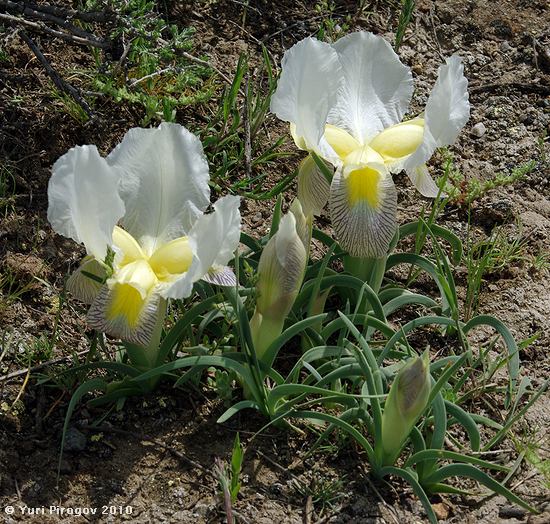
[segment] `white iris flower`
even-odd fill
[[[116,148],[104,159],[93,145],[78,146],[70,150],[55,163],[48,189],[48,219],[56,232],[85,245],[88,255],[68,282],[69,291],[89,305],[88,320],[92,327],[132,343],[147,347],[160,314],[164,315],[165,299],[189,297],[193,284],[201,278],[222,285],[235,285],[234,273],[226,266],[239,242],[241,222],[238,197],[226,196],[217,201],[211,214],[203,214],[210,201],[208,165],[199,139],[181,125],[164,123],[154,129],[130,129]]]
[[[438,190],[425,165],[438,147],[453,143],[469,117],[467,85],[460,58],[452,55],[440,68],[437,81],[430,95],[423,116],[402,122],[409,105],[413,90],[412,74],[384,39],[367,32],[358,32],[342,38],[332,45],[310,38],[302,40],[285,53],[278,85],[271,102],[271,110],[281,119],[290,123],[291,132],[298,147],[316,154],[337,168],[330,187],[309,163],[311,169],[302,169],[304,180],[299,180],[300,198],[315,212],[328,200],[334,230],[342,247],[355,257],[384,257],[396,229],[397,194],[390,174],[404,170],[421,194],[428,197],[436,197]],[[306,198],[302,193],[310,191]]]

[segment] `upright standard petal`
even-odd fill
[[[56,232],[85,245],[87,252],[98,260],[103,261],[107,254],[107,249],[112,243],[113,228],[124,214],[124,204],[118,193],[119,173],[111,169],[105,159],[101,157],[95,146],[86,145],[72,148],[55,163],[48,187],[48,220]]]
[[[412,75],[408,67],[402,64],[388,42],[383,38],[367,32],[356,32],[340,39],[333,45],[343,69],[344,81],[337,103],[329,115],[328,122],[347,131],[362,144],[367,144],[374,136],[385,128],[400,122],[409,105],[413,89]]]
[[[193,253],[193,260],[188,271],[161,292],[165,298],[183,298],[190,295],[194,283],[208,274],[210,282],[218,273],[221,285],[228,278],[226,270],[222,271],[219,266],[225,266],[232,257],[240,239],[241,219],[239,210],[240,198],[235,196],[226,196],[219,199],[214,205],[214,211],[198,218],[188,236],[189,245]]]
[[[336,103],[337,93],[342,81],[341,70],[337,55],[330,45],[309,37],[299,42],[285,52],[282,62],[282,70],[276,90],[272,97],[270,109],[281,120],[294,124],[296,138],[303,138],[305,148],[317,152],[325,157],[330,155],[330,147],[323,138],[327,117],[331,108]]]
[[[185,128],[176,124],[163,123],[158,128],[150,129],[135,128],[128,131],[122,141],[107,158],[108,163],[118,172],[121,178],[120,193],[126,206],[126,213],[122,222],[123,227],[138,241],[147,256],[151,255],[159,245],[187,234],[195,221],[209,204],[209,182],[208,164],[199,139]]]
[[[430,95],[426,106],[424,118],[424,134],[422,143],[414,153],[405,161],[403,168],[408,171],[412,171],[429,160],[436,148],[453,143],[469,118],[470,108],[467,89],[468,83],[463,74],[463,67],[460,57],[454,55],[447,59],[445,65],[440,66],[437,81]]]

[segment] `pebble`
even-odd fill
[[[481,121],[473,126],[471,133],[473,137],[480,138],[486,133],[486,127]]]
[[[64,449],[68,451],[83,451],[86,447],[87,440],[85,435],[75,428],[70,427],[66,434],[65,444]]]

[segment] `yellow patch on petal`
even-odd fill
[[[165,244],[155,251],[149,260],[149,264],[156,275],[160,280],[168,279],[173,275],[181,274],[187,272],[190,267],[192,262],[193,254],[190,246],[187,237],[181,237]]]
[[[328,123],[325,127],[325,138],[331,147],[342,160],[353,151],[361,147],[361,144],[351,135],[348,132]]]
[[[424,119],[419,118],[405,122],[389,127],[378,134],[368,145],[377,152],[387,161],[392,161],[410,155],[419,147],[422,142],[424,133]]]
[[[348,192],[348,200],[351,207],[355,206],[359,202],[366,201],[372,208],[378,208],[380,203],[379,184],[380,178],[385,175],[379,171],[384,169],[384,160],[380,154],[368,146],[364,146],[355,150],[344,159],[344,171]]]
[[[125,265],[136,260],[146,258],[141,248],[133,236],[120,227],[115,226],[113,233],[113,243],[122,253],[122,260],[118,263]]]
[[[378,186],[381,175],[377,170],[369,167],[355,170],[350,172],[347,178],[349,206],[354,207],[358,202],[366,201],[371,207],[376,208],[379,206],[380,198]]]
[[[145,304],[145,300],[136,288],[129,284],[115,284],[112,290],[111,300],[108,305],[105,315],[108,320],[113,320],[119,317],[123,317],[127,325],[132,329],[136,328],[139,323],[140,315]]]
[[[158,284],[158,279],[147,261],[143,260],[138,260],[125,265],[114,273],[108,283],[111,290],[111,298],[106,308],[105,315],[108,320],[112,321],[118,317],[122,317],[125,323],[132,328],[135,328],[139,322],[140,316],[143,309],[150,294]]]

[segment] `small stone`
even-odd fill
[[[509,52],[512,48],[509,43],[508,41],[504,40],[500,45],[500,50],[503,52]]]
[[[64,449],[68,451],[82,451],[86,448],[87,440],[85,435],[75,428],[70,427],[66,434],[65,444]]]
[[[435,513],[439,520],[445,520],[448,518],[449,514],[449,508],[446,504],[442,503],[436,503],[431,505]]]
[[[486,127],[481,121],[473,126],[471,133],[473,137],[480,138],[486,133]]]

